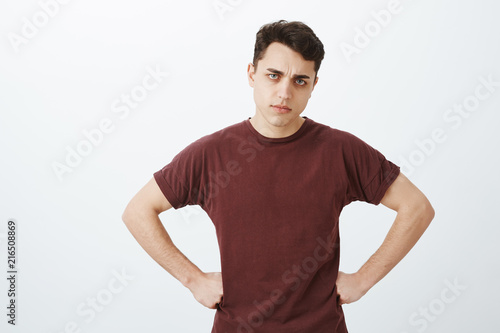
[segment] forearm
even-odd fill
[[[368,291],[394,268],[406,255],[416,243],[430,223],[434,215],[434,211],[430,205],[425,205],[419,209],[408,209],[399,211],[394,222],[381,246],[359,270],[356,274],[359,276],[363,286],[364,292]]]
[[[152,212],[143,212],[132,214],[124,214],[123,219],[127,227],[134,237],[147,253],[160,265],[175,278],[181,282],[184,286],[189,287],[192,282],[202,274],[201,270],[195,265],[175,246],[156,213]]]

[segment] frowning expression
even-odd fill
[[[266,50],[263,58],[258,61],[257,68],[252,64],[249,64],[247,72],[250,86],[254,88],[254,100],[256,104],[256,113],[255,117],[265,121],[271,126],[276,126],[281,127],[286,126],[295,121],[305,109],[312,92],[318,80],[314,67],[314,61],[308,61],[303,58],[301,54],[278,42],[275,42],[270,44]]]

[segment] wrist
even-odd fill
[[[187,274],[182,278],[180,280],[184,287],[189,288],[187,289],[192,290],[195,285],[199,283],[200,280],[204,277],[204,273],[200,270],[195,270]]]
[[[359,272],[353,273],[357,276],[358,284],[363,294],[365,294],[372,288],[374,284],[373,279],[370,275],[370,274],[365,271],[361,270],[357,271]]]

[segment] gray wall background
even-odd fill
[[[18,266],[17,326],[7,325],[7,280],[0,281],[1,332],[210,332],[214,313],[196,302],[189,291],[154,262],[133,239],[120,218],[129,199],[180,150],[197,138],[254,115],[253,93],[246,80],[246,66],[252,60],[255,34],[261,25],[278,19],[299,20],[309,24],[326,46],[326,56],[319,73],[320,80],[303,115],[359,136],[403,168],[403,172],[427,195],[437,212],[433,223],[407,257],[360,301],[343,307],[350,333],[373,332],[403,333],[426,332],[499,332],[497,321],[500,271],[498,264],[498,168],[500,85],[499,2],[491,0],[379,1],[246,1],[242,0],[172,1],[0,1],[0,182],[0,265],[6,274],[7,220],[14,218],[18,224]],[[354,203],[346,207],[341,216],[341,270],[354,273],[381,244],[396,214],[383,206]],[[204,271],[220,270],[219,254],[213,224],[198,206],[163,212],[161,218],[177,246]],[[89,145],[84,132],[101,127],[108,131]],[[157,82],[149,81],[149,91],[142,86],[144,78],[153,70],[162,72]],[[87,156],[70,158],[71,166],[66,161],[69,150],[79,150]],[[135,96],[129,107],[122,99],[124,94]],[[380,12],[392,9],[390,20]],[[359,37],[368,30],[368,38]]]

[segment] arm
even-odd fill
[[[388,189],[380,203],[397,212],[397,216],[385,239],[380,247],[356,273],[350,274],[339,272],[337,280],[337,286],[340,304],[347,304],[358,300],[400,262],[415,244],[424,232],[434,217],[435,212],[427,198],[407,177],[400,173]]]
[[[169,209],[172,207],[159,188],[153,177],[132,199],[127,206],[123,214],[122,219],[134,237],[149,255],[169,273],[191,291],[198,302],[209,308],[215,309],[217,303],[219,303],[222,297],[222,281],[220,273],[204,273],[186,257],[173,243],[159,218],[160,213]]]

